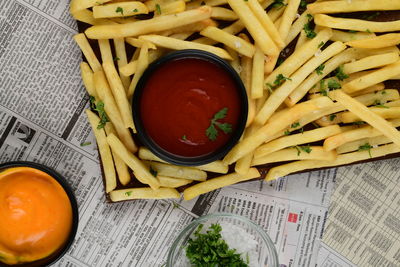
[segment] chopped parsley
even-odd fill
[[[187,139],[186,135],[183,135],[182,138],[182,140],[186,141]]]
[[[158,172],[155,170],[150,166],[149,171],[154,177],[157,177]]]
[[[132,12],[138,12],[138,9],[135,8]]]
[[[298,157],[301,153],[303,151],[309,154],[309,152],[310,154],[312,150],[310,146],[311,145],[308,145],[304,146],[294,146],[294,147],[297,151],[297,155]]]
[[[382,95],[384,95],[388,93],[384,90],[382,91],[381,92]]]
[[[155,9],[156,7],[156,11],[160,16],[161,14],[161,8],[159,4],[156,4]]]
[[[123,8],[121,7],[117,7],[115,11],[117,13],[121,13],[122,16],[123,14]]]
[[[223,119],[227,116],[228,108],[226,107],[220,110],[216,113],[214,115],[210,122],[210,126],[206,129],[206,135],[210,140],[215,141],[218,135],[218,128],[226,134],[232,132],[232,125],[228,123],[221,123],[217,121]]]
[[[367,150],[369,154],[369,155],[372,159],[371,150],[371,148],[373,148],[369,143],[365,143],[364,145],[359,146],[358,151],[365,151]]]
[[[286,134],[286,136],[290,135],[291,132],[288,130],[287,129],[284,133],[285,136]]]
[[[129,197],[130,196],[132,195],[132,191],[127,191],[126,190],[125,195]]]
[[[105,112],[104,107],[104,102],[100,101],[98,101],[94,110],[98,112],[100,119],[100,121],[97,127],[97,129],[102,129],[109,120]]]
[[[116,58],[115,56],[113,60],[116,61],[120,60],[120,58],[116,56]]]
[[[186,248],[186,255],[190,262],[194,266],[224,266],[247,267],[248,265],[241,258],[240,254],[237,253],[235,249],[230,249],[227,243],[222,239],[221,230],[222,230],[221,225],[217,224],[212,224],[204,234],[200,232],[203,228],[205,226],[201,223],[194,233],[194,238],[191,238],[188,240],[188,244]]]
[[[89,98],[90,104],[90,108],[94,110],[96,109],[95,97],[90,95]]]
[[[354,125],[362,125],[367,124],[363,121],[357,121],[352,123]]]
[[[288,5],[286,4],[285,4],[283,0],[274,0],[274,1],[271,5],[272,8],[276,8],[278,9],[283,8],[281,7]]]
[[[332,90],[339,89],[341,88],[341,84],[337,81],[332,79],[333,80],[329,80],[328,83],[328,88]]]
[[[329,120],[332,121],[338,116],[336,114],[332,114],[330,115],[329,116]]]
[[[368,29],[366,29],[366,32],[371,33],[373,32]]]
[[[346,74],[345,74],[343,70],[344,66],[343,68],[343,65],[339,66],[338,68],[336,68],[334,72],[336,77],[341,81],[343,81],[343,80],[348,78],[350,76]]]
[[[316,33],[313,29],[311,25],[311,21],[313,20],[313,16],[311,14],[307,14],[308,21],[305,25],[304,23],[303,31],[304,30],[306,34],[306,37],[310,39],[314,38],[317,34]]]
[[[325,43],[322,41],[321,41],[318,46],[318,48],[319,48],[323,47]]]
[[[90,145],[91,145],[91,142],[83,142],[85,143],[81,143],[80,146],[83,147]]]
[[[326,65],[322,64],[315,69],[317,70],[315,70],[318,75],[323,75],[323,71],[325,67],[325,66]]]
[[[292,126],[289,127],[293,128],[297,128],[301,125],[300,124],[299,122],[296,122],[290,125]]]
[[[269,91],[271,92],[275,89],[281,85],[282,85],[285,80],[290,80],[291,82],[291,79],[287,77],[286,77],[282,74],[278,74],[276,77],[275,82],[274,80],[273,84],[268,83],[266,84]]]

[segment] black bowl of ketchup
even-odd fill
[[[139,140],[158,157],[170,163],[180,165],[193,166],[206,164],[221,158],[238,142],[244,130],[247,121],[248,105],[246,90],[240,78],[236,72],[226,61],[215,55],[201,50],[180,50],[168,54],[149,65],[140,79],[135,90],[132,101],[133,111],[133,117],[137,131]]]

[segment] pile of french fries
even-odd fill
[[[392,10],[400,10],[400,1],[386,0],[342,0],[307,2],[303,0],[159,0],[136,1],[112,0],[72,0],[70,10],[74,19],[93,25],[74,37],[88,62],[81,62],[82,79],[93,103],[92,110],[86,111],[96,137],[103,165],[107,192],[112,201],[148,198],[179,198],[180,194],[175,188],[185,185],[184,199],[189,200],[203,193],[260,176],[257,166],[273,163],[284,162],[269,170],[265,179],[269,181],[303,170],[342,165],[400,152],[400,134],[396,127],[400,127],[400,98],[398,88],[386,88],[384,81],[400,79],[400,61],[399,56],[400,32],[400,20],[379,23],[369,17],[362,19],[341,18],[338,13]],[[197,49],[207,51],[226,59],[240,75],[247,90],[249,106],[248,121],[242,139],[223,159],[202,166],[192,167],[177,166],[166,163],[144,147],[136,147],[130,131],[136,132],[131,113],[131,98],[140,77],[150,63],[170,51],[182,49]],[[117,189],[117,178],[120,184],[127,185],[131,180],[131,171],[141,183],[149,186],[142,188]],[[101,55],[101,64],[86,38],[97,40]],[[290,44],[295,47],[293,53],[282,61],[280,57]],[[127,57],[126,46],[135,48],[132,58]],[[228,173],[228,166],[234,164],[234,172]],[[207,179],[208,173],[218,177]]]

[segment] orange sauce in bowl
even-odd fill
[[[64,189],[53,177],[46,173],[37,169],[28,167],[13,167],[0,172],[0,261],[9,264],[17,264],[35,261],[46,257],[61,249],[67,240],[72,228],[72,209],[70,201]]]

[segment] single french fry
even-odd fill
[[[158,175],[157,177],[160,183],[161,188],[162,187],[169,188],[175,188],[183,186],[189,184],[193,182],[193,180],[179,178],[175,178],[171,177],[163,176]]]
[[[300,16],[292,25],[285,40],[285,44],[287,45],[295,39],[298,34],[302,32],[304,26],[308,21],[308,17],[306,16],[310,13],[307,10],[300,15]]]
[[[94,83],[98,97],[104,104],[104,109],[108,117],[115,127],[119,137],[125,146],[130,152],[134,153],[138,150],[132,138],[130,131],[126,128],[125,128],[122,120],[121,115],[105,76],[102,70],[94,73],[93,77]]]
[[[262,97],[264,92],[263,88],[264,74],[264,63],[265,57],[262,51],[257,46],[256,49],[253,60],[252,73],[251,94],[251,98],[254,99],[260,98]]]
[[[105,5],[94,6],[93,9],[93,14],[94,18],[104,18],[125,17],[132,16],[140,14],[148,14],[148,10],[146,6],[142,2],[136,1],[130,1],[128,2],[122,2],[112,3]]]
[[[335,151],[325,151],[322,146],[295,146],[297,147],[288,148],[280,150],[264,156],[258,158],[254,158],[251,164],[253,166],[261,165],[278,162],[297,160],[334,160],[337,156]]]
[[[139,80],[147,67],[149,63],[148,56],[148,48],[146,44],[140,49],[140,52],[136,69],[135,74],[129,86],[127,95],[128,99],[131,99],[133,95],[134,91]]]
[[[400,33],[389,33],[391,34],[386,34],[366,39],[350,41],[349,41],[345,44],[352,47],[361,48],[366,48],[371,49],[382,48],[400,44]]]
[[[342,132],[338,124],[330,126],[319,128],[313,130],[305,131],[301,133],[282,137],[267,143],[257,148],[254,153],[254,158],[259,158],[282,149],[289,147],[318,141],[323,140],[331,136],[338,134]]]
[[[253,56],[255,52],[255,48],[251,43],[246,41],[241,38],[234,35],[228,33],[216,27],[212,27],[210,26],[201,31],[200,30],[200,34],[216,41],[224,44],[234,50],[235,50],[241,54],[246,56],[249,57],[253,57]]]
[[[324,27],[339,29],[351,30],[360,31],[379,32],[383,32],[400,31],[400,20],[395,21],[383,22],[368,21],[364,20],[356,19],[343,18],[333,17],[327,15],[321,14],[316,14],[314,17],[315,24]]]
[[[207,6],[203,6],[197,9],[186,11],[176,14],[161,16],[146,20],[138,21],[130,23],[117,25],[98,25],[88,28],[85,32],[90,39],[107,39],[116,38],[137,36],[153,32],[167,30],[177,27],[197,22],[209,18],[211,15],[211,8]]]
[[[151,162],[147,161],[146,164],[148,164],[153,170],[157,172],[157,175],[166,176],[175,178],[179,178],[192,180],[199,181],[205,181],[207,178],[207,173],[201,170],[190,167],[173,165],[169,164],[151,161]]]
[[[286,7],[281,19],[282,19],[279,26],[279,32],[283,40],[287,38],[289,31],[293,21],[295,20],[297,12],[298,9],[300,4],[300,0],[290,0],[292,1],[288,1],[288,5]]]
[[[133,61],[125,65],[120,68],[120,73],[121,73],[126,76],[129,76],[135,73],[137,68],[137,64],[139,62],[136,60]]]
[[[307,160],[301,161],[297,161],[290,163],[278,166],[270,169],[266,176],[265,181],[271,181],[289,174],[310,169],[338,166],[344,165],[372,158],[382,157],[386,155],[400,152],[400,147],[394,144],[390,144],[388,145],[380,146],[376,148],[373,148],[368,151],[359,151],[351,153],[338,155],[336,160],[330,161]]]
[[[242,70],[241,68],[240,76],[242,80],[246,90],[248,96],[251,95],[252,73],[252,58],[246,57],[245,56],[241,58],[241,64]],[[255,114],[255,101],[249,97],[248,98],[248,113],[246,127],[250,125],[253,121]],[[249,40],[246,34],[242,33],[238,35],[245,40]]]
[[[186,5],[185,1],[178,0],[172,2],[162,3],[157,6],[157,5],[154,13],[154,17],[167,15],[174,14],[182,12],[186,9]]]
[[[385,87],[384,83],[378,83],[378,84],[371,86],[359,91],[357,91],[353,93],[349,94],[350,96],[355,97],[353,96],[358,96],[370,93],[381,91],[385,89]]]
[[[362,40],[366,41],[372,38],[376,37],[376,34],[371,32],[372,33],[364,32],[346,32],[337,30],[333,30],[332,32],[333,34],[330,40],[334,41],[338,41],[347,42],[358,40]]]
[[[129,183],[131,179],[130,173],[129,173],[127,165],[124,162],[113,150],[112,152],[111,150],[114,161],[115,168],[117,172],[119,181],[120,181],[122,185],[125,185]],[[106,123],[106,124],[104,128],[107,136],[111,135],[112,134],[117,135],[117,133],[114,127],[111,122]]]
[[[78,45],[82,51],[91,68],[94,72],[101,70],[102,70],[100,63],[97,58],[92,49],[84,33],[80,33],[75,35],[74,34],[73,38]]]
[[[115,202],[127,200],[142,199],[166,199],[173,198],[177,199],[180,198],[180,194],[176,189],[170,188],[161,188],[154,190],[151,188],[129,188],[125,189],[121,189],[113,191],[109,194],[111,201]]]
[[[128,90],[130,82],[131,82],[129,76],[130,75],[125,75],[120,71],[121,67],[125,66],[128,62],[127,60],[127,56],[125,47],[125,43],[124,38],[115,38],[114,40],[114,44],[116,55],[116,59],[120,76],[121,80],[122,83],[126,91],[127,90]]]
[[[154,190],[160,187],[159,181],[151,174],[149,170],[144,163],[137,158],[133,153],[129,152],[120,140],[114,134],[110,134],[107,138],[107,141],[111,148],[129,167],[134,173],[136,178],[142,183],[147,184]]]
[[[249,137],[242,140],[227,154],[223,160],[223,162],[227,164],[231,164],[249,153],[255,149],[263,143],[269,138],[280,132],[287,127],[297,121],[302,117],[317,109],[323,108],[323,107],[331,105],[332,101],[327,97],[321,97],[316,99],[307,101],[296,105],[282,113],[279,117],[274,120],[270,120],[267,124],[262,127]]]
[[[333,95],[334,99],[344,106],[350,111],[372,126],[379,131],[384,135],[393,140],[394,143],[400,146],[400,134],[398,130],[394,127],[387,121],[378,115],[369,110],[368,108],[358,101],[349,96],[340,90],[336,90]]]
[[[193,167],[193,168],[205,171],[211,172],[220,173],[224,174],[228,172],[228,165],[225,165],[222,161],[218,160],[204,165],[194,166]],[[151,151],[144,147],[140,147],[138,155],[140,159],[151,161],[155,161],[163,163],[167,163],[152,153]]]
[[[367,144],[373,147],[380,145],[392,143],[392,140],[391,140],[385,136],[382,135],[378,136],[369,138],[365,138],[351,142],[346,143],[336,148],[336,150],[338,154],[342,154],[359,150],[363,145]]]
[[[344,84],[343,89],[344,92],[349,93],[353,93],[357,91],[361,90],[378,83],[382,82],[391,78],[392,77],[400,74],[400,60],[396,61],[396,62],[374,71],[348,83]]]
[[[106,135],[103,128],[98,129],[98,126],[100,119],[96,114],[91,111],[87,109],[86,112],[89,121],[93,131],[96,138],[97,143],[103,167],[105,180],[106,193],[110,192],[116,188],[116,177],[113,160],[110,148],[106,139]]]
[[[87,9],[82,9],[71,14],[75,20],[79,21],[92,25],[97,25],[114,24],[118,24],[108,19],[95,19],[93,16],[93,12]]]
[[[160,46],[166,48],[178,50],[187,49],[197,49],[209,52],[221,57],[222,58],[230,60],[232,59],[228,53],[224,50],[220,48],[207,45],[199,44],[194,42],[184,41],[163,36],[157,35],[143,35],[138,38],[144,40],[146,40],[151,42],[158,46]]]
[[[93,72],[90,67],[86,62],[81,62],[80,64],[81,76],[85,87],[90,97],[91,96],[92,96],[96,98],[98,97],[96,91],[94,84],[93,77]]]
[[[97,5],[101,5],[105,3],[112,1],[110,0],[99,0],[101,1],[95,0],[72,0],[70,4],[70,13],[73,14],[78,11],[93,7]]]
[[[236,13],[247,29],[253,38],[264,54],[277,56],[279,54],[279,50],[273,41],[259,21],[254,16],[250,16],[252,13],[250,9],[243,0],[228,0],[228,3],[232,9]]]
[[[222,29],[224,31],[231,34],[235,35],[244,29],[244,24],[239,20]],[[210,39],[206,37],[202,37],[194,40],[192,41],[194,42],[207,45],[213,45],[217,44],[217,41]],[[208,25],[211,26],[213,25]]]
[[[211,18],[219,20],[228,21],[238,20],[238,16],[233,11],[226,8],[218,7],[212,7],[212,9]]]
[[[257,18],[268,34],[278,47],[282,49],[285,45],[285,43],[281,37],[278,30],[275,26],[273,22],[265,11],[265,7],[264,9],[257,0],[249,0],[248,3],[247,3],[253,13]]]
[[[131,109],[126,93],[125,89],[117,72],[113,63],[107,62],[103,62],[103,68],[112,91],[114,97],[121,115],[122,120],[126,128],[131,128],[135,132],[136,130],[134,126]]]
[[[108,39],[99,39],[98,42],[99,47],[101,55],[102,62],[113,62],[114,60],[113,58],[111,49],[110,44]]]
[[[185,200],[189,200],[194,198],[200,195],[217,189],[226,186],[238,183],[239,182],[259,177],[261,175],[256,168],[251,168],[246,175],[242,175],[237,173],[233,173],[225,175],[202,182],[185,189],[183,193]]]
[[[383,10],[400,10],[400,2],[395,1],[391,0],[370,0],[366,1],[362,0],[352,0],[350,1],[322,1],[313,3],[308,5],[307,8],[311,14],[324,13],[344,13],[351,12]]]
[[[343,70],[344,73],[349,74],[365,70],[384,66],[390,64],[391,64],[399,60],[399,54],[394,52],[391,53],[383,54],[366,57],[354,62],[351,62],[344,65]]]
[[[234,50],[226,46],[224,46],[224,50],[225,48],[228,53],[229,53],[232,58],[232,60],[230,62],[231,65],[239,75],[241,75],[240,74],[242,70],[242,66],[240,64],[240,59],[238,53]]]
[[[262,125],[267,121],[276,110],[293,91],[297,86],[301,84],[310,73],[314,72],[316,68],[324,62],[345,49],[347,47],[341,42],[335,42],[325,49],[319,55],[314,57],[301,67],[291,76],[290,80],[286,81],[272,93],[265,103],[261,110],[256,114],[255,121],[256,123]]]

